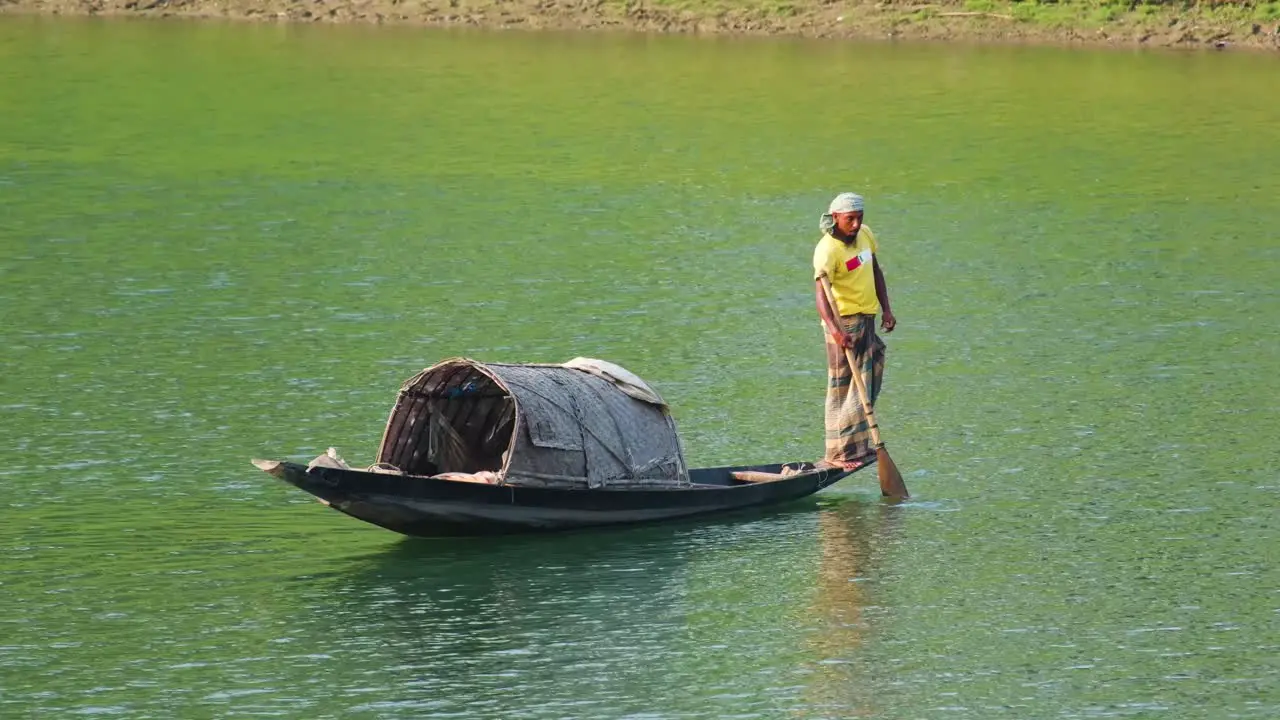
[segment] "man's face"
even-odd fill
[[[835,213],[832,215],[836,228],[842,234],[851,238],[855,237],[861,228],[863,217],[863,211],[857,211],[845,213]]]

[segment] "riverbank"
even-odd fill
[[[933,2],[874,2],[867,0],[0,0],[0,12],[75,15],[217,18],[277,22],[360,22],[505,29],[607,30],[701,34],[780,35],[820,38],[920,40],[1067,45],[1280,50],[1280,0],[1199,5],[1191,8],[1102,0],[1048,3],[995,0],[945,0]]]

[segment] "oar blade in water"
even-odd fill
[[[905,499],[910,497],[903,478],[896,465],[890,457],[886,448],[882,445],[876,450],[878,477],[880,486],[883,496],[895,499]]]

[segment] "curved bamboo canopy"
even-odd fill
[[[378,463],[412,475],[470,474],[492,482],[523,486],[638,489],[687,487],[689,478],[675,424],[662,398],[640,378],[611,363],[581,357],[562,365],[481,363],[467,358],[451,358],[425,369],[403,384],[386,425],[378,455]]]

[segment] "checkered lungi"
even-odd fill
[[[835,344],[829,333],[824,333],[826,337],[826,350],[828,369],[828,385],[825,408],[825,460],[832,463],[866,462],[873,453],[869,425],[861,404],[844,349]],[[886,344],[876,335],[875,324],[876,316],[868,313],[841,317],[844,326],[854,340],[852,350],[855,364],[861,371],[868,394],[868,401],[874,407],[881,387],[885,362]]]

